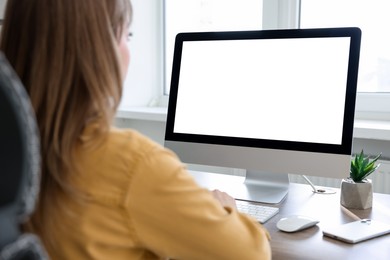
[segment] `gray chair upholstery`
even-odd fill
[[[27,94],[21,83],[2,53],[0,53],[0,118],[1,122],[0,127],[0,260],[23,259],[48,259],[47,255],[38,237],[32,234],[23,233],[19,227],[34,210],[39,191],[40,175],[40,161],[39,138],[35,117]]]

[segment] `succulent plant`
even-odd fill
[[[375,166],[376,161],[380,158],[381,154],[380,154],[374,158],[370,161],[370,158],[364,154],[363,149],[360,154],[355,156],[355,158],[351,160],[350,174],[350,178],[355,182],[361,182],[372,173],[380,166],[380,164],[376,165]]]

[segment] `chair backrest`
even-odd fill
[[[40,159],[39,136],[35,116],[28,96],[20,81],[2,53],[0,53],[0,118],[1,122],[0,127],[0,259],[46,259],[47,255],[42,247],[39,239],[35,236],[31,234],[25,234],[20,230],[20,226],[34,210],[39,191],[40,177]]]

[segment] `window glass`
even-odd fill
[[[164,93],[169,94],[170,75],[172,67],[174,40],[177,33],[182,32],[207,31],[258,30],[262,28],[262,14],[263,0],[171,0],[165,0],[165,89]]]
[[[335,27],[350,26],[359,27],[362,31],[362,36],[359,73],[358,92],[390,92],[390,17],[389,13],[390,7],[390,0],[301,0],[301,28],[324,27]]]

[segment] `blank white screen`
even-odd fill
[[[188,41],[183,43],[174,132],[192,134],[222,136],[332,144],[341,144],[342,136],[350,37],[336,37],[334,38],[324,38],[248,40]]]

